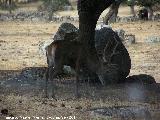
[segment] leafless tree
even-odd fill
[[[117,2],[114,2],[110,7],[109,11],[104,18],[103,23],[107,25],[110,19],[112,19],[112,22],[116,22],[116,19],[118,14],[118,10],[121,3],[121,1]]]

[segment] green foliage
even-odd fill
[[[50,11],[54,12],[60,10],[62,10],[65,5],[70,5],[69,1],[67,0],[42,0],[43,2],[43,10],[46,10],[50,12]]]
[[[135,4],[135,0],[127,0],[127,5],[130,6],[134,6]]]
[[[17,8],[16,4],[14,4],[16,3],[12,1],[10,4],[5,1],[1,1],[0,4],[0,9],[5,10],[13,10]]]
[[[126,4],[126,2],[128,6],[131,6],[136,4],[140,6],[150,7],[156,5],[156,4],[160,4],[160,0],[122,0],[120,1],[124,1],[122,2]]]
[[[14,1],[12,0],[2,0],[4,1],[0,1],[0,9],[4,10],[8,10],[10,14],[11,12],[12,14],[12,10],[15,10],[17,7]]]
[[[41,0],[43,1],[43,5],[39,8],[39,10],[46,11],[48,12],[48,16],[49,16],[48,20],[52,20],[52,17],[53,13],[59,10],[62,10],[65,5],[70,5],[69,1],[67,0]]]

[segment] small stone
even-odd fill
[[[8,59],[2,59],[2,61],[8,61]]]
[[[9,115],[10,117],[14,117],[14,115],[12,114]]]
[[[135,44],[136,40],[135,39],[135,35],[129,34],[127,35],[125,35],[125,44],[129,45],[134,44]]]
[[[65,107],[65,104],[63,103],[62,102],[61,107]]]
[[[49,105],[53,107],[57,107],[55,104],[51,103]]]
[[[46,105],[48,103],[44,101],[41,103]]]
[[[144,42],[151,43],[155,43],[160,42],[160,36],[150,36],[144,40],[146,41]]]
[[[155,77],[153,77],[149,75],[143,74],[138,74],[140,75],[135,75],[127,77],[126,82],[127,83],[137,83],[150,84],[155,84],[156,82],[154,78]]]
[[[8,110],[6,109],[2,109],[1,112],[2,115],[8,115]]]
[[[19,103],[22,103],[22,100],[19,100]]]
[[[76,107],[74,108],[76,109],[82,109],[82,106],[78,106]]]

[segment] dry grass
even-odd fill
[[[76,116],[76,119],[81,120],[97,119],[84,110],[97,107],[120,106],[144,106],[148,107],[152,114],[154,120],[159,120],[160,116],[159,111],[155,111],[160,108],[159,99],[159,93],[155,91],[150,90],[146,90],[145,94],[148,100],[146,101],[130,101],[128,98],[129,92],[124,88],[129,86],[118,85],[116,86],[108,86],[102,90],[97,89],[97,91],[94,98],[90,98],[84,97],[78,100],[74,99],[65,100],[61,99],[56,101],[51,99],[44,99],[34,94],[33,95],[26,92],[21,95],[17,95],[14,90],[0,87],[0,110],[6,107],[9,111],[9,114],[16,116],[69,116],[71,115]],[[5,70],[13,72],[9,70],[20,70],[27,67],[41,67],[46,66],[46,58],[40,55],[38,47],[39,43],[44,41],[50,38],[52,34],[56,32],[60,24],[54,23],[47,23],[41,22],[37,23],[29,22],[0,22],[0,72]],[[129,34],[135,34],[137,44],[132,45],[127,47],[130,54],[132,60],[132,64],[131,75],[139,74],[143,74],[143,73],[151,75],[155,78],[157,82],[160,82],[160,52],[160,43],[154,44],[150,44],[144,43],[144,39],[151,35],[160,35],[160,22],[133,22],[131,23],[118,23],[112,24],[113,29],[123,29]],[[77,11],[62,11],[57,13],[60,15],[66,15],[77,16]],[[129,15],[128,7],[122,7],[120,10],[120,16],[124,16]],[[22,9],[25,9],[35,10],[35,4]],[[0,81],[7,74],[0,73]],[[5,116],[0,116],[0,120],[4,120]],[[37,94],[42,94],[40,90]],[[79,23],[73,23],[77,26]],[[18,91],[16,92],[20,93],[23,91]],[[63,93],[60,95],[65,96]],[[105,12],[101,15],[105,15]],[[94,92],[90,90],[91,93]]]
[[[145,39],[149,36],[159,36],[160,34],[160,22],[152,22],[148,21],[144,22],[145,21],[140,21],[138,22],[124,23],[120,23],[112,24],[112,27],[115,29],[123,29],[125,30],[127,34],[132,34],[136,36],[136,38],[137,42],[144,42]]]
[[[1,38],[0,36],[1,52],[0,54],[1,58],[1,62],[0,66],[1,70],[16,69],[21,69],[27,67],[45,66],[46,64],[45,58],[42,58],[39,54],[38,46],[40,42],[44,41],[48,39],[57,31],[59,24],[53,23],[46,23],[40,22],[42,23],[16,22],[1,22],[0,24],[0,28]],[[160,75],[158,74],[159,70],[159,55],[157,55],[157,54],[159,50],[159,44],[148,44],[144,43],[144,39],[151,35],[159,35],[160,33],[160,23],[158,22],[138,22],[134,23],[120,23],[112,24],[113,29],[123,29],[125,30],[127,34],[132,34],[136,35],[136,42],[138,43],[132,46],[128,47],[132,60],[132,67],[131,74],[136,74],[145,73],[153,75],[157,80],[158,82]],[[150,70],[148,69],[147,71],[147,65]],[[77,23],[74,24],[77,26]]]
[[[54,32],[58,29],[58,25],[57,24],[45,23],[27,23],[15,22],[11,22],[5,23],[7,22],[3,22],[1,23],[0,24],[0,31],[1,35],[0,39],[1,43],[1,51],[2,49],[1,56],[1,60],[3,59],[7,59],[7,61],[2,61],[0,67],[1,65],[1,69],[20,69],[26,67],[39,65],[39,63],[45,64],[46,63],[39,58],[38,46],[41,41],[44,41],[50,38]]]

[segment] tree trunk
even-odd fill
[[[7,6],[8,0],[5,0],[4,5],[5,8],[7,8]]]
[[[47,11],[48,9],[48,18],[49,16],[48,20],[51,21],[52,21],[52,17],[54,12],[55,12],[54,7],[53,7],[55,3],[54,0],[48,0],[47,3],[48,1],[47,6],[44,7],[48,7]]]
[[[83,50],[84,50],[86,54],[85,55],[86,58],[90,58],[86,61],[91,65],[87,67],[89,67],[95,72],[94,70],[96,70],[98,66],[96,68],[94,64],[95,63],[100,64],[98,63],[99,59],[98,61],[98,56],[94,56],[97,54],[95,54],[96,52],[94,38],[95,33],[96,21],[94,17],[92,16],[94,16],[93,13],[91,17],[91,13],[80,13],[79,16],[80,21],[79,24],[79,39],[80,41],[83,45]]]
[[[134,10],[134,5],[131,5],[130,8],[130,13],[131,15],[136,16],[135,9]]]
[[[12,11],[12,0],[9,0],[9,12],[11,15]]]
[[[152,20],[153,16],[153,10],[151,6],[149,7],[147,7],[148,13],[148,19],[151,20]]]
[[[83,47],[82,49],[86,59],[87,64],[89,69],[95,73],[97,73],[98,70],[99,72],[100,66],[100,62],[97,54],[94,54],[98,52],[96,52],[94,36],[95,36],[95,28],[99,17],[103,11],[113,3],[113,0],[78,0],[78,5],[79,23],[79,34],[78,38],[81,43],[82,43]]]
[[[51,11],[49,11],[48,18],[49,21],[52,21],[53,12]]]
[[[109,10],[109,11],[104,18],[103,21],[104,24],[108,25],[108,23],[110,19],[113,15],[114,14],[115,15],[113,7],[112,8],[113,4],[110,9]]]
[[[110,22],[116,22],[116,19],[118,14],[118,10],[121,2],[114,2],[111,6],[109,10],[109,11],[104,18],[103,23],[107,25],[109,21]]]

